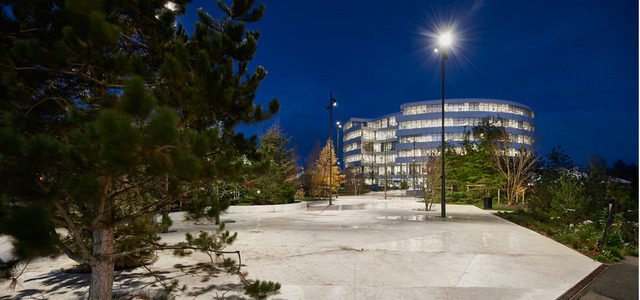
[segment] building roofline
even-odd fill
[[[383,119],[393,117],[401,116],[403,114],[400,112],[396,112],[394,113],[393,113],[385,115],[379,117],[371,118],[357,118],[353,117],[348,120],[348,122],[354,121],[361,122],[374,122]]]
[[[505,104],[509,104],[522,107],[527,109],[533,111],[530,107],[524,104],[518,102],[507,100],[494,99],[482,98],[456,98],[454,99],[445,99],[446,103],[456,103],[473,102],[492,103]],[[406,107],[418,106],[418,105],[441,104],[443,99],[438,99],[436,100],[432,100],[413,102],[406,103],[401,105],[400,108],[402,109]]]

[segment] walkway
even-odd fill
[[[390,192],[388,200],[384,200],[383,191],[358,197],[339,197],[331,208],[324,203],[313,203],[308,210],[227,214],[222,217],[230,231],[238,233],[238,240],[227,250],[241,250],[243,269],[250,279],[270,280],[282,283],[281,293],[270,299],[556,299],[597,268],[600,264],[550,239],[502,219],[473,206],[447,205],[448,218],[441,220],[438,204],[435,211],[424,211],[424,203]],[[181,299],[240,298],[238,279],[224,273],[206,274],[193,272],[200,263],[206,263],[209,259],[200,253],[180,259],[165,253],[150,268],[162,279],[177,279],[188,288],[176,295]],[[66,299],[83,295],[88,283],[86,275],[70,275],[59,272],[59,268],[72,265],[67,258],[45,259],[35,262],[25,271],[15,292],[0,290],[0,299],[23,297]],[[165,242],[179,242],[187,231],[196,234],[216,228],[211,224],[195,225],[191,222],[176,221],[170,232],[162,236]],[[143,270],[117,272],[114,288],[148,288],[154,279],[142,279],[139,275]]]
[[[555,299],[581,280],[600,264],[548,238],[497,217],[473,206],[447,205],[447,220],[441,220],[438,204],[435,211],[425,212],[424,205],[413,199],[389,192],[387,201],[382,191],[358,197],[339,197],[331,208],[325,203],[313,203],[307,211],[226,215],[223,219],[233,221],[227,228],[240,234],[233,248],[241,250],[249,277],[280,282],[284,286],[277,299]]]

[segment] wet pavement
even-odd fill
[[[500,218],[473,206],[447,205],[447,218],[441,218],[438,204],[433,211],[425,211],[424,203],[392,193],[385,201],[382,191],[358,197],[341,197],[330,206],[325,202],[309,203],[309,209],[268,212],[246,212],[228,213],[222,216],[228,230],[239,233],[236,242],[225,250],[242,252],[242,272],[248,272],[248,278],[280,282],[282,291],[269,299],[556,299],[596,269],[601,264],[550,239]],[[148,267],[157,277],[148,276],[145,269],[139,268],[115,272],[114,290],[121,292],[161,290],[155,279],[178,281],[186,290],[176,291],[176,299],[245,299],[238,278],[221,272],[208,272],[203,268],[210,259],[205,255],[197,253],[187,257],[176,257],[166,252],[158,252],[158,260]],[[33,261],[20,277],[16,288],[0,290],[0,299],[36,298],[41,299],[67,299],[86,298],[89,274],[72,274],[59,271],[74,264],[67,258],[62,256],[56,259],[44,258]],[[180,220],[180,213],[173,213],[174,224],[168,233],[160,235],[165,243],[183,242],[185,232],[196,234],[218,228],[212,224]],[[10,250],[5,239],[0,239],[0,258]]]
[[[226,214],[222,219],[229,221],[227,229],[238,232],[238,239],[231,248],[242,252],[243,270],[248,271],[250,278],[276,281],[282,284],[281,293],[272,299],[556,299],[601,264],[550,239],[472,206],[447,205],[448,218],[441,218],[438,204],[433,211],[424,211],[424,205],[411,198],[399,197],[388,200],[381,199],[379,193],[363,197],[339,198],[331,208],[325,203],[315,203],[307,210],[267,213]],[[195,229],[187,224],[175,224],[176,236]],[[171,234],[164,237],[170,241]],[[201,225],[202,230],[209,225]]]

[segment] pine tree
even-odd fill
[[[552,171],[572,171],[574,167],[574,164],[570,157],[565,152],[560,145],[553,147],[551,153],[545,155],[545,167]]]
[[[490,158],[490,144],[483,140],[479,141],[464,143],[463,153],[458,154],[462,162],[459,167],[459,176],[462,183],[460,189],[464,191],[465,198],[469,201],[477,201],[484,197],[496,194],[498,189],[504,185],[504,179],[495,169]]]
[[[255,137],[248,139],[233,130],[241,123],[252,124],[269,118],[280,109],[277,100],[270,101],[267,109],[253,103],[257,90],[267,71],[260,67],[248,74],[248,63],[255,53],[260,32],[245,29],[245,23],[258,21],[264,13],[264,5],[254,8],[256,0],[234,0],[230,6],[217,1],[225,16],[216,20],[200,8],[193,36],[188,35],[181,24],[175,25],[176,16],[185,13],[188,0],[172,0],[176,8],[168,9],[168,0],[145,1],[70,0],[28,1],[4,1],[0,24],[0,187],[3,194],[0,200],[0,233],[14,237],[14,256],[17,260],[63,252],[73,259],[92,266],[89,299],[111,299],[114,264],[117,259],[164,247],[156,242],[159,228],[149,221],[174,201],[186,201],[193,217],[216,217],[226,205],[212,191],[217,183],[239,181],[242,177],[243,157],[258,160]],[[60,236],[53,227],[66,228],[70,236]],[[145,223],[136,230],[125,230],[140,223]],[[127,244],[116,238],[127,234]]]
[[[262,164],[267,166],[256,166],[259,168],[265,168],[257,175],[252,177],[245,183],[247,192],[246,194],[248,198],[252,199],[253,204],[281,204],[292,203],[296,194],[295,183],[295,179],[298,169],[295,164],[297,159],[293,149],[289,148],[290,139],[281,129],[279,123],[275,122],[265,133],[260,136],[260,145],[257,151],[261,154]]]
[[[340,174],[335,153],[330,141],[327,141],[327,143],[320,153],[313,167],[312,174],[312,194],[316,196],[326,195],[328,198],[329,194],[329,185],[331,181],[331,193],[333,194],[337,192],[337,188],[343,184],[345,180],[345,175]],[[331,174],[331,180],[329,179],[329,174]],[[328,171],[330,167],[332,171]]]

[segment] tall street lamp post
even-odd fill
[[[336,127],[337,137],[336,144],[337,142],[336,149],[336,153],[338,170],[340,173],[340,154],[341,148],[339,147],[340,139],[339,134],[340,136],[340,130],[342,127],[342,126],[339,120],[339,117],[337,117]],[[336,200],[338,197],[338,188],[336,191]]]
[[[333,106],[337,106],[337,100],[332,97],[332,93],[331,91],[330,98],[330,104],[327,108],[330,112],[330,131],[329,129],[330,134],[329,145],[330,145],[329,152],[329,205],[332,205],[332,165],[333,167],[332,155],[333,151],[332,150],[332,127],[333,129],[332,112]]]
[[[342,126],[339,120],[339,117],[337,117],[336,128],[337,135],[337,139],[336,143],[337,143],[336,150],[336,154],[338,165],[340,162],[340,154],[341,148],[339,147],[340,139],[340,130],[342,127]]]
[[[451,44],[452,37],[450,33],[443,33],[439,39],[440,49],[437,48],[433,50],[436,52],[440,51],[442,59],[442,103],[441,110],[442,130],[441,153],[442,168],[441,193],[441,217],[446,218],[445,191],[445,60],[448,58],[445,52],[445,48]]]
[[[413,176],[413,189],[414,191],[417,190],[416,181],[416,172],[415,168],[416,160],[415,156],[416,148],[415,142],[415,138],[414,136],[413,143],[413,157],[411,169],[411,172]]]
[[[387,143],[385,142],[382,143],[383,147],[384,163],[385,172],[384,177],[385,183],[384,198],[386,201],[387,197],[387,186],[388,182],[387,163],[387,152],[386,154],[387,148]]]

